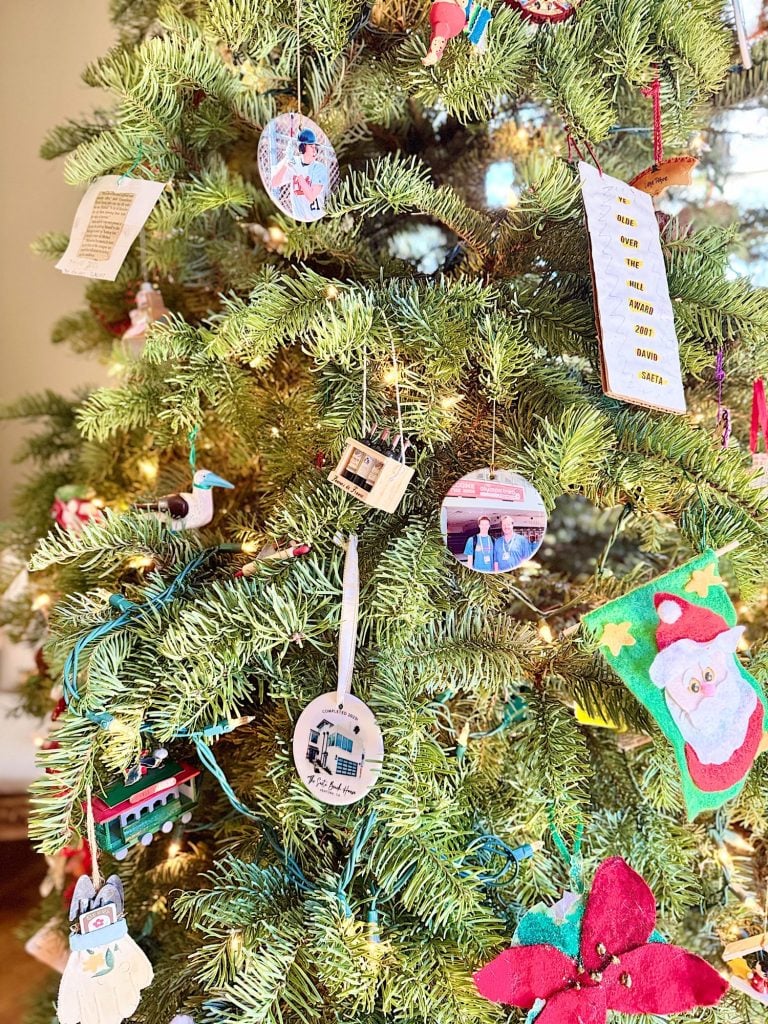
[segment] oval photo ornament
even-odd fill
[[[339,178],[339,168],[335,152],[323,130],[310,119],[295,112],[280,115],[267,123],[259,140],[258,151],[259,172],[265,189],[272,200],[281,211],[299,222],[313,222],[324,216],[326,199],[336,188]]]
[[[381,731],[372,712],[364,702],[349,693],[345,694],[342,703],[338,703],[336,691],[315,698],[301,714],[296,724],[293,737],[293,755],[296,768],[303,783],[318,800],[333,805],[351,804],[363,798],[376,784],[381,768],[384,750]]]
[[[547,514],[540,494],[523,476],[504,470],[486,468],[467,474],[454,484],[444,498],[441,508],[441,530],[444,542],[449,550],[462,565],[477,572],[496,574],[512,571],[534,555],[541,545],[547,525]]]

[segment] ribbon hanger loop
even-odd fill
[[[575,827],[573,849],[569,850],[567,845],[554,820],[554,803],[549,805],[549,826],[554,844],[568,868],[570,884],[575,892],[584,893],[584,884],[582,874],[582,858],[581,849],[584,830],[584,824],[580,822]]]
[[[127,180],[133,176],[133,172],[138,168],[144,158],[143,145],[142,141],[139,141],[135,158],[132,164],[127,171],[120,175],[117,183],[118,187],[126,180]]]
[[[663,149],[661,107],[661,84],[657,69],[656,76],[650,86],[641,88],[641,93],[644,97],[652,99],[653,109],[653,162],[656,169],[663,162]]]
[[[196,470],[197,460],[197,450],[196,443],[200,429],[199,424],[196,424],[188,434],[189,450],[189,464],[194,475]]]
[[[760,432],[762,433],[764,446],[768,449],[768,407],[762,378],[756,378],[753,384],[753,394],[750,431],[750,451],[753,455],[758,452]]]
[[[353,672],[357,639],[357,631],[359,612],[359,582],[358,539],[356,534],[350,534],[346,541],[336,540],[345,551],[341,614],[338,653],[338,678],[336,692],[337,704],[342,707],[346,696],[350,691]]]

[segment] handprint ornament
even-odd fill
[[[123,912],[124,897],[122,884],[115,874],[97,890],[90,877],[84,875],[78,880],[70,906],[70,921],[78,921],[76,928],[69,937],[70,953],[59,987],[57,1014],[60,1024],[118,1024],[135,1013],[140,1001],[141,991],[153,980],[153,969],[145,954],[129,935]]]

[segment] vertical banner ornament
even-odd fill
[[[586,615],[583,620],[588,635],[596,642],[603,656],[655,719],[672,746],[681,772],[684,797],[690,820],[703,811],[716,809],[739,792],[754,760],[763,746],[767,703],[759,685],[738,660],[735,650],[745,628],[736,624],[736,613],[719,576],[717,554],[709,549],[699,557]]]
[[[657,222],[651,196],[582,162],[579,167],[589,238],[596,320],[600,347],[603,390],[608,395],[626,402],[673,413],[684,413],[686,409],[677,337]]]

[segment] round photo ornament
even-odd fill
[[[338,185],[339,167],[335,152],[323,130],[312,120],[297,112],[289,112],[272,119],[265,126],[259,141],[258,150],[259,171],[265,190],[278,208],[293,219],[302,222],[313,222],[324,216],[326,200]]]
[[[295,767],[304,785],[321,802],[334,805],[347,805],[362,799],[376,784],[382,765],[384,750],[382,734],[374,715],[365,703],[350,693],[356,644],[359,603],[359,573],[356,535],[352,534],[344,545],[346,552],[344,565],[341,620],[339,639],[339,665],[337,691],[318,696],[306,707],[297,720],[292,743]]]
[[[476,572],[499,574],[515,570],[539,550],[547,525],[547,514],[540,494],[524,477],[509,471],[487,467],[467,474],[456,482],[446,494],[441,507],[441,530],[444,542],[459,563]]]
[[[293,739],[293,755],[296,768],[303,783],[316,798],[328,804],[341,805],[354,803],[366,795],[376,783],[383,759],[383,741],[381,731],[372,712],[362,700],[347,692],[339,703],[336,692],[331,692],[315,698],[301,714],[296,724]]]

